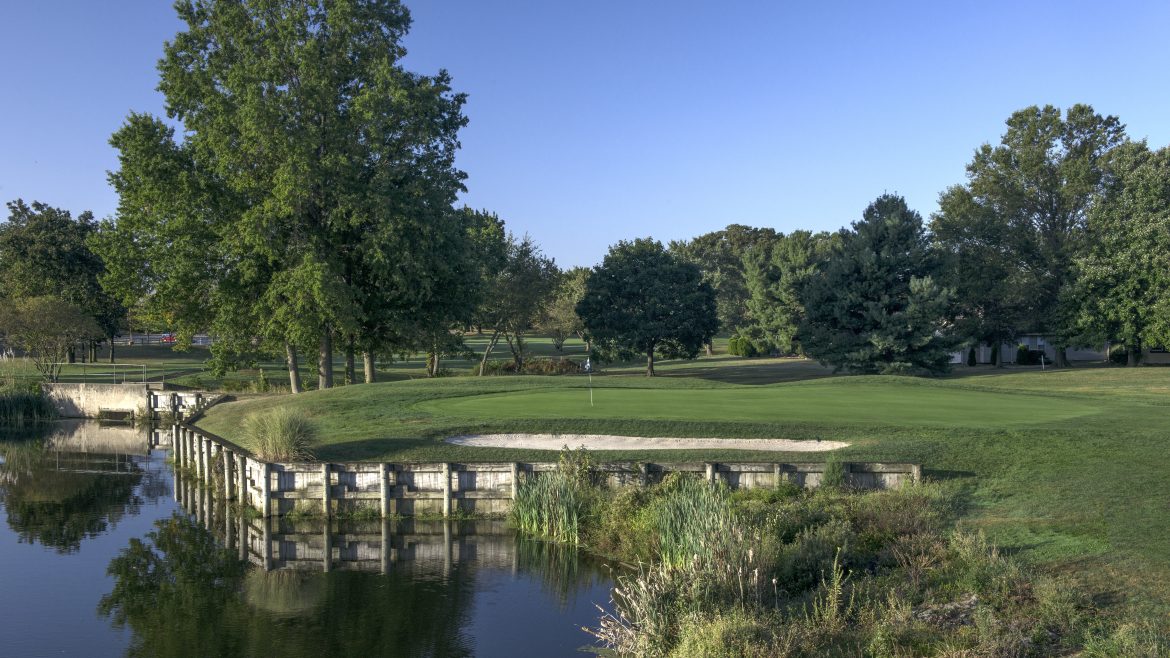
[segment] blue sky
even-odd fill
[[[964,179],[964,166],[980,143],[998,140],[1009,113],[1026,105],[1087,103],[1126,122],[1131,135],[1159,147],[1170,142],[1170,38],[1170,2],[673,2],[510,0],[430,0],[408,2],[414,17],[406,66],[422,73],[448,68],[458,91],[469,93],[459,166],[469,174],[466,204],[498,211],[514,232],[531,234],[562,266],[597,263],[613,241],[648,235],[664,240],[690,237],[734,222],[779,229],[835,229],[854,221],[873,198],[886,191],[900,193],[925,216],[934,211],[939,191]],[[107,140],[130,110],[163,113],[155,66],[163,45],[181,27],[166,0],[45,0],[30,2],[3,1],[0,13],[0,199],[22,198],[107,216],[117,207],[105,173],[117,163]]]

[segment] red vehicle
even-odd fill
[[[162,344],[171,344],[175,343],[175,337],[173,333],[167,333],[162,335],[161,340]]]

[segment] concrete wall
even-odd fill
[[[328,514],[366,511],[380,517],[425,515],[448,516],[453,514],[500,515],[508,513],[521,481],[557,469],[557,463],[276,463],[263,461],[228,441],[186,425],[174,425],[175,460],[214,491],[258,510],[264,517],[286,515],[295,511]],[[824,463],[725,463],[703,462],[665,464],[628,462],[598,465],[599,477],[612,486],[644,485],[659,481],[671,472],[692,473],[712,483],[723,482],[733,488],[774,487],[786,482],[805,487],[818,487],[823,477]],[[921,478],[921,466],[910,464],[845,463],[845,481],[851,487],[875,489],[897,487]]]
[[[58,384],[43,384],[42,388],[55,407],[59,416],[63,418],[98,418],[102,410],[141,413],[147,410],[150,387],[146,384]]]

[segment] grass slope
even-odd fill
[[[214,407],[200,424],[217,433],[239,440],[238,429],[249,412],[287,404],[317,420],[322,434],[315,452],[321,459],[450,460],[452,461],[541,459],[553,454],[499,449],[471,449],[442,444],[443,437],[466,432],[563,431],[647,436],[728,436],[844,440],[853,444],[841,453],[844,460],[911,461],[926,464],[927,475],[960,489],[969,503],[963,523],[986,531],[993,541],[1026,559],[1076,574],[1102,598],[1153,604],[1159,613],[1170,611],[1170,503],[1166,448],[1170,447],[1170,368],[1038,370],[961,369],[956,376],[932,381],[881,377],[837,377],[755,387],[725,383],[722,377],[737,369],[721,361],[708,372],[722,376],[594,377],[598,405],[590,412],[583,378],[459,378],[356,386],[296,396],[256,398]],[[608,453],[598,458],[653,460],[818,459],[807,454],[751,454],[724,450]],[[824,372],[795,361],[790,368],[820,377]],[[764,362],[763,368],[784,370],[778,360]],[[749,372],[725,380],[756,381]],[[740,362],[739,370],[750,370],[755,364]]]

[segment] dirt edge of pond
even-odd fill
[[[511,433],[507,434],[468,434],[444,439],[448,443],[468,447],[483,447],[542,450],[559,450],[567,446],[574,449],[582,447],[588,450],[705,450],[709,449],[781,452],[825,452],[848,447],[849,443],[834,441],[776,439],[673,438],[583,434],[553,434]]]

